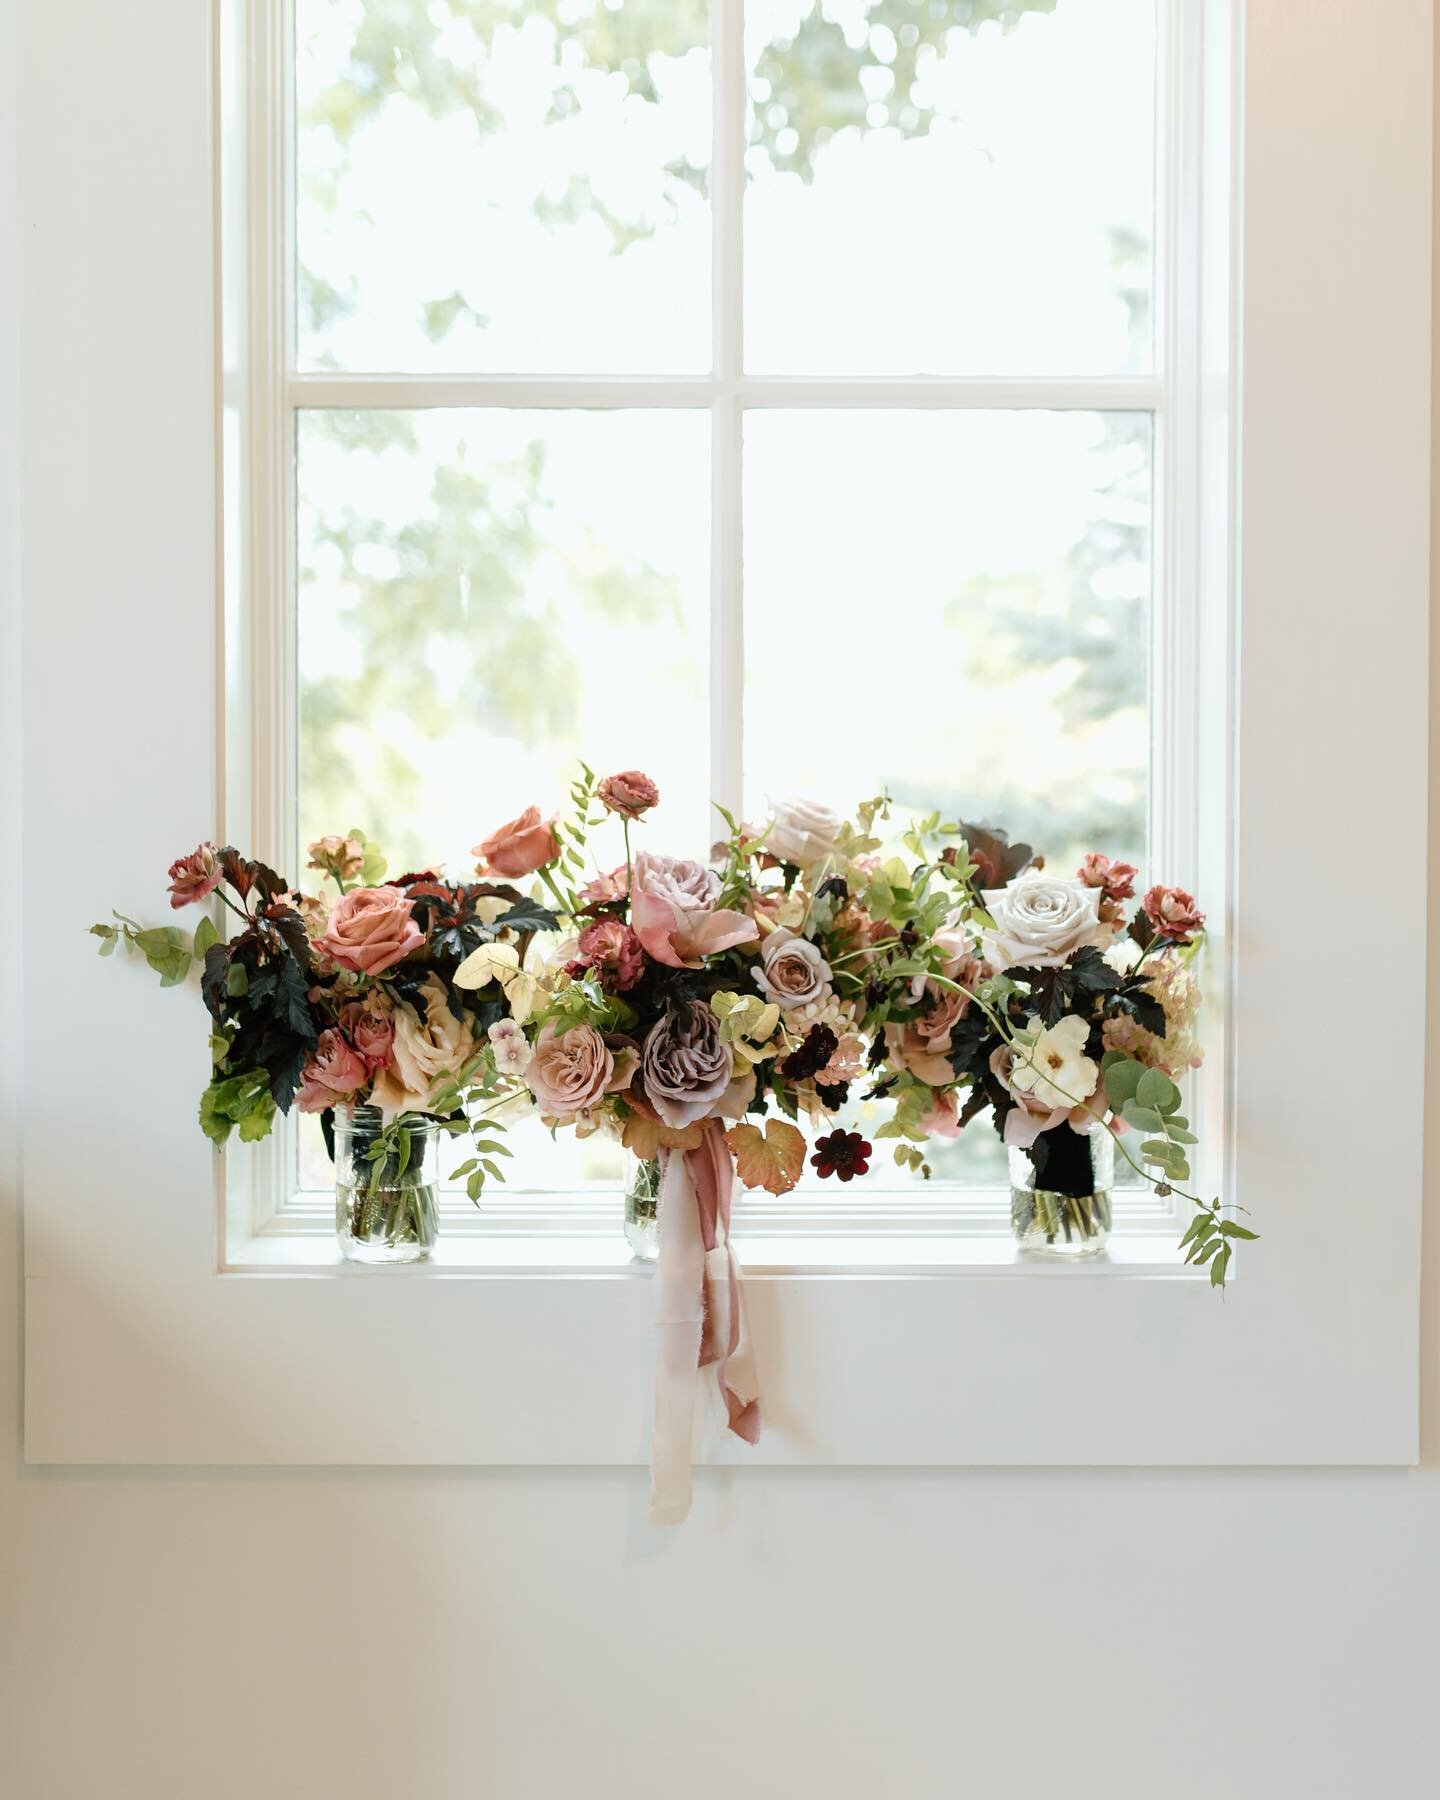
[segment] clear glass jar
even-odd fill
[[[417,1114],[401,1114],[388,1125],[379,1109],[366,1105],[337,1113],[334,1122],[337,1233],[342,1253],[349,1260],[370,1264],[412,1263],[428,1258],[438,1235],[439,1159],[440,1124]]]
[[[635,1158],[625,1197],[624,1230],[634,1258],[641,1261],[652,1262],[658,1258],[658,1214],[661,1174],[659,1161]]]
[[[1114,1140],[1103,1126],[1084,1133],[1074,1133],[1066,1123],[1036,1139],[1042,1160],[1039,1175],[1031,1150],[1009,1149],[1013,1233],[1020,1251],[1027,1256],[1073,1260],[1098,1255],[1106,1246],[1112,1223],[1111,1199],[1114,1181]]]

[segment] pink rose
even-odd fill
[[[920,1120],[919,1127],[926,1135],[946,1139],[955,1139],[960,1135],[959,1108],[958,1094],[954,1088],[934,1092],[931,1108]]]
[[[317,947],[342,967],[373,976],[394,965],[424,945],[424,934],[414,921],[411,902],[404,891],[391,885],[374,888],[358,888],[341,897],[331,910],[325,932],[316,940]]]
[[[666,1014],[650,1030],[642,1050],[642,1079],[646,1094],[664,1124],[678,1130],[716,1113],[731,1084],[734,1073],[733,1050],[720,1039],[719,1023],[713,1010],[702,1002],[691,1003],[685,1024],[674,1014]]]
[[[919,1018],[905,1023],[890,1023],[884,1027],[888,1052],[892,1061],[931,1087],[943,1087],[955,1080],[955,1072],[948,1058],[953,1045],[953,1029],[968,1009],[967,997],[927,982],[925,990],[931,1000],[927,1009]]]
[[[636,819],[659,802],[660,795],[656,782],[638,770],[630,770],[608,777],[601,781],[596,791],[597,797],[607,810],[626,819]]]
[[[358,1002],[345,1008],[340,1021],[356,1051],[365,1061],[372,1072],[383,1068],[391,1059],[395,1034],[394,1020],[385,1013],[373,1010]]]
[[[633,930],[618,919],[606,918],[587,925],[579,935],[577,962],[582,968],[593,968],[601,974],[603,985],[615,991],[626,992],[640,980],[644,967],[644,952]]]
[[[492,872],[509,879],[523,877],[556,860],[561,852],[554,830],[554,821],[542,822],[538,807],[531,806],[517,818],[506,824],[473,848],[472,854],[481,859]]]
[[[608,1040],[592,1026],[581,1023],[560,1034],[552,1021],[540,1031],[525,1078],[545,1116],[569,1118],[598,1106],[607,1094],[623,1091],[629,1085],[638,1063],[638,1053],[631,1041],[617,1036]]]
[[[756,924],[740,912],[715,909],[720,889],[719,876],[695,862],[641,853],[633,862],[631,905],[632,926],[642,945],[651,958],[672,967],[700,967],[704,957],[735,945],[752,941],[759,935]]]
[[[579,890],[579,898],[590,906],[607,905],[625,897],[628,892],[627,867],[623,864],[609,872],[598,875]]]
[[[1156,885],[1147,892],[1142,902],[1142,908],[1160,936],[1178,942],[1184,942],[1204,927],[1205,918],[1192,895],[1182,889]]]
[[[223,874],[215,845],[205,842],[189,855],[173,862],[168,871],[172,909],[178,909],[188,904],[200,902],[209,896],[220,883]]]
[[[1138,872],[1135,866],[1113,860],[1100,852],[1085,855],[1077,872],[1078,879],[1089,887],[1101,889],[1106,899],[1118,903],[1134,896],[1134,880]]]
[[[369,1081],[371,1072],[367,1063],[338,1028],[330,1027],[322,1032],[315,1049],[304,1065],[300,1088],[294,1104],[304,1113],[318,1113],[341,1105]]]

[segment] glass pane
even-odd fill
[[[751,110],[746,211],[747,365],[760,372],[860,374],[1119,373],[1150,365],[1154,164],[1155,0],[750,0],[747,15]]]
[[[580,755],[601,772],[640,766],[660,781],[663,801],[646,827],[657,840],[701,855],[710,842],[707,673],[709,422],[702,412],[578,413],[442,410],[426,412],[304,411],[298,421],[298,657],[300,692],[299,844],[357,826],[382,844],[394,873],[442,861],[451,877],[468,875],[477,841],[533,803],[548,813],[563,806]],[[561,1187],[620,1166],[613,1145],[540,1142],[538,1125],[524,1157],[517,1136],[513,1186]],[[624,860],[617,826],[593,834],[598,867]]]
[[[708,418],[701,412],[566,413],[460,409],[422,412],[303,411],[298,421],[298,646],[300,691],[300,842],[356,824],[382,843],[395,869],[444,861],[450,871],[469,872],[471,845],[532,802],[550,810],[563,803],[581,755],[597,769],[653,769],[664,791],[653,829],[680,843],[708,847]]]
[[[1073,413],[866,413],[754,412],[746,419],[744,744],[747,816],[762,817],[766,797],[802,792],[849,812],[859,798],[887,789],[899,820],[931,810],[1005,828],[1043,852],[1053,871],[1073,870],[1086,850],[1101,849],[1146,868],[1148,755],[1147,624],[1150,596],[1151,425],[1148,415]],[[931,1151],[936,1174],[1003,1182],[1003,1159],[983,1126]],[[895,1185],[887,1157],[867,1179]]]
[[[301,367],[394,370],[577,371],[696,370],[708,365],[710,82],[706,0],[296,0],[298,349]]]

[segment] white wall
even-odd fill
[[[1429,1149],[1425,1468],[1416,1473],[817,1473],[702,1477],[695,1519],[681,1533],[655,1536],[642,1525],[643,1472],[120,1473],[24,1470],[19,1453],[20,1274],[12,1100],[24,1061],[13,1028],[19,942],[7,913],[0,939],[0,1423],[9,1451],[0,1462],[0,1792],[9,1800],[331,1800],[569,1800],[569,1796],[858,1796],[1113,1797],[1418,1797],[1440,1792],[1440,1417],[1434,1368],[1440,1340],[1440,1132]],[[0,0],[0,585],[14,598],[15,267],[22,229],[13,189],[14,0]],[[1440,1104],[1440,1008],[1432,1009],[1430,1113]],[[17,695],[0,686],[0,735],[12,737]],[[0,676],[14,680],[14,641],[0,638]]]

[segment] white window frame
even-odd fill
[[[704,375],[583,376],[300,372],[297,362],[293,84],[294,0],[226,0],[236,132],[220,147],[234,178],[227,229],[226,333],[237,403],[229,514],[238,534],[227,650],[243,700],[231,716],[229,835],[281,870],[296,863],[296,421],[305,407],[705,408],[711,419],[710,791],[737,816],[743,804],[742,430],[746,412],[772,408],[1116,410],[1148,416],[1152,430],[1149,867],[1207,897],[1226,891],[1229,608],[1225,567],[1202,568],[1200,547],[1207,528],[1223,543],[1229,419],[1201,413],[1202,319],[1217,321],[1209,354],[1224,355],[1228,278],[1228,80],[1205,64],[1204,0],[1157,0],[1155,229],[1152,372],[1133,376],[1008,379],[765,377],[745,373],[743,217],[747,107],[743,0],[712,0],[711,371]],[[918,1256],[994,1260],[995,1245],[961,1247],[952,1240],[1009,1235],[1009,1190],[920,1183],[895,1171],[854,1196],[742,1197],[736,1236],[765,1261],[844,1257],[861,1264],[897,1253],[879,1238],[909,1238]],[[295,1189],[296,1130],[283,1123],[230,1184],[231,1267],[333,1260],[333,1200]],[[615,1232],[616,1194],[495,1189],[479,1213],[459,1196],[444,1201],[445,1254],[457,1264],[492,1260],[492,1238],[563,1240],[506,1251],[548,1262],[597,1252],[573,1241]],[[1216,930],[1210,947],[1208,1068],[1189,1083],[1192,1115],[1202,1124],[1196,1179],[1215,1182],[1225,1133],[1224,932]],[[1144,1189],[1116,1195],[1116,1227],[1132,1260],[1170,1263],[1186,1207]],[[1207,482],[1222,495],[1215,517],[1201,525]],[[1208,190],[1220,197],[1208,221],[1201,200]],[[1223,722],[1205,745],[1205,720]],[[1220,254],[1206,255],[1207,229]]]
[[[1250,0],[1232,60],[1229,6],[1206,6],[1206,70],[1241,70],[1237,313],[1245,380],[1217,379],[1230,318],[1206,319],[1199,415],[1233,422],[1226,481],[1205,485],[1199,542],[1166,550],[1243,595],[1236,692],[1227,925],[1235,1122],[1223,1184],[1263,1229],[1224,1301],[1169,1264],[1117,1262],[1094,1273],[899,1256],[892,1267],[774,1261],[750,1282],[769,1427],[751,1462],[786,1464],[1402,1464],[1417,1457],[1423,1005],[1384,1021],[1386,1130],[1336,1097],[1332,1065],[1306,1061],[1332,1034],[1347,942],[1404,943],[1413,982],[1426,907],[1432,31],[1429,0],[1390,0],[1381,29],[1339,34],[1324,11]],[[23,1180],[26,1272],[25,1455],[36,1463],[633,1463],[645,1457],[647,1276],[600,1260],[556,1270],[516,1262],[395,1272],[229,1265],[215,1159],[193,1126],[203,1029],[197,1001],[88,959],[83,933],[103,901],[156,892],[156,863],[211,832],[229,784],[220,451],[227,401],[220,368],[218,122],[207,78],[221,47],[214,15],[186,0],[130,8],[80,0],[28,12],[19,77],[23,222],[20,516],[21,704],[0,721],[19,760],[19,796],[0,786],[9,841],[23,842]],[[1362,819],[1386,866],[1359,897],[1331,881],[1338,822]],[[1197,770],[1231,758],[1228,726],[1202,717],[1193,750]],[[1204,254],[1228,265],[1229,237],[1206,190]],[[1173,647],[1174,664],[1216,653],[1197,613],[1195,643]],[[70,880],[79,843],[104,887]],[[77,1037],[119,1051],[76,1067]],[[96,270],[123,271],[96,301]]]

